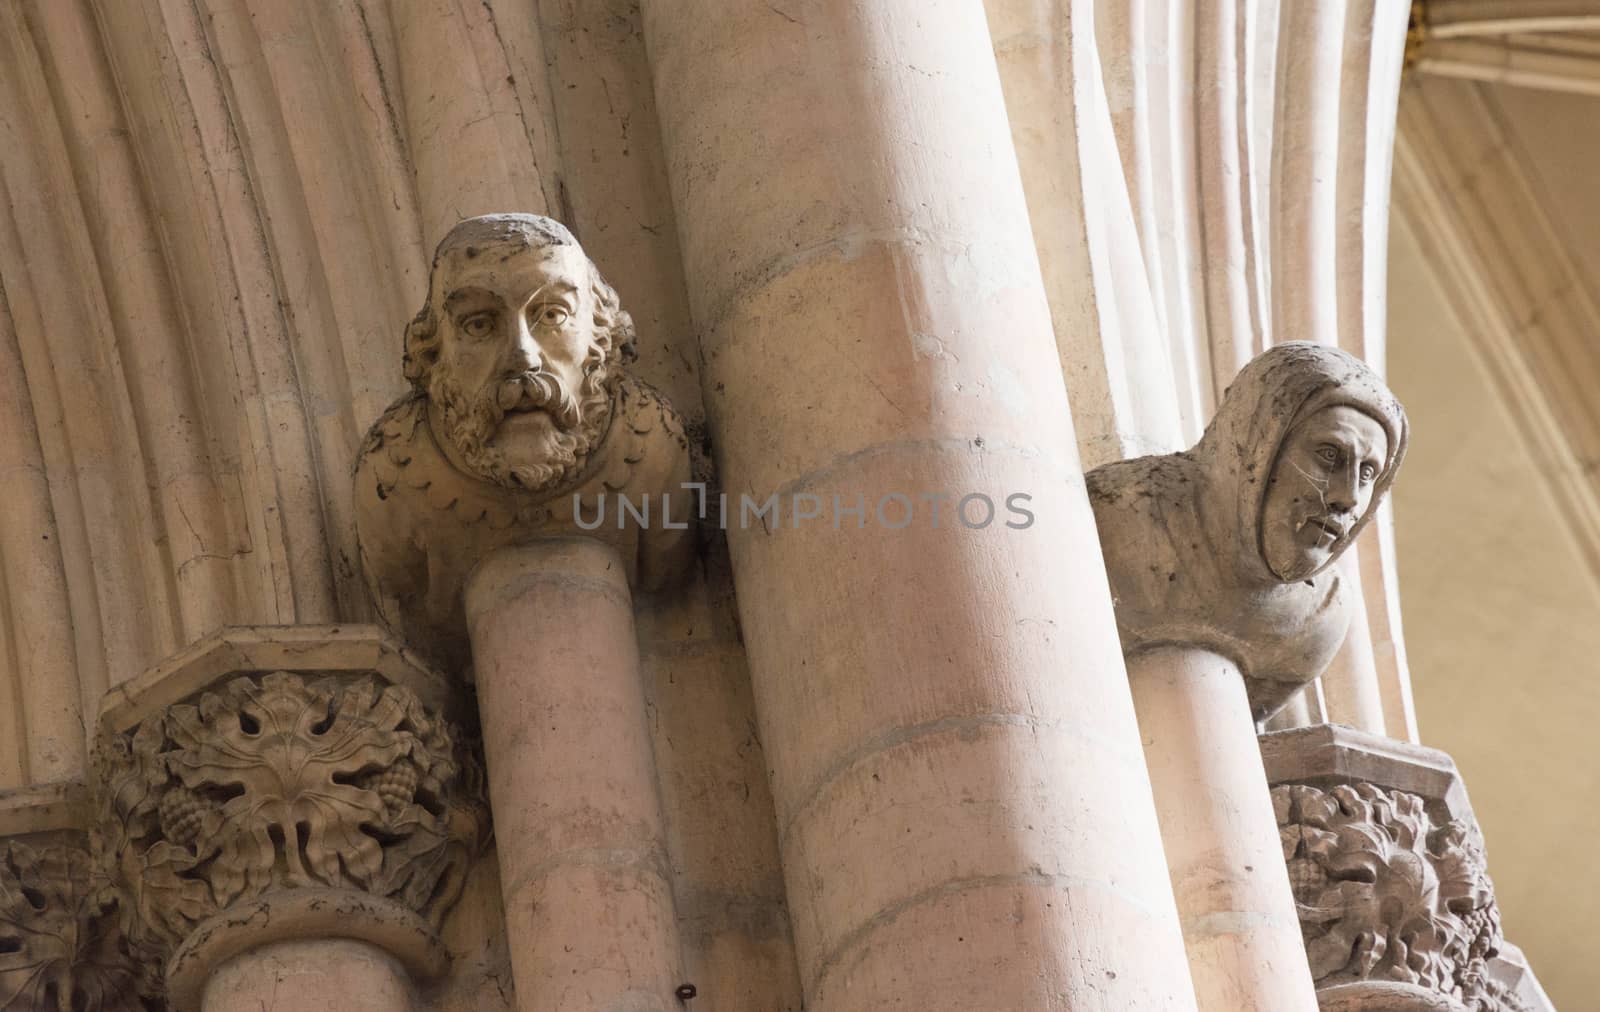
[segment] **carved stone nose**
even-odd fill
[[[527,331],[525,326],[519,325],[516,338],[510,350],[510,366],[515,370],[521,372],[537,371],[542,366],[542,355],[538,345]]]

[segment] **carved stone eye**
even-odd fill
[[[1360,475],[1363,483],[1369,483],[1373,481],[1377,474],[1377,468],[1371,464],[1364,464],[1361,469]]]
[[[1339,455],[1336,449],[1331,446],[1324,445],[1318,448],[1316,452],[1317,457],[1323,462],[1330,465],[1337,464]]]
[[[476,339],[488,338],[493,332],[495,325],[495,317],[493,313],[487,312],[481,312],[468,317],[461,321],[459,325],[461,331],[469,337]]]
[[[554,305],[545,305],[535,309],[535,324],[543,326],[558,327],[564,324],[570,317],[569,311],[562,306]]]

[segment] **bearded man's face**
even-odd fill
[[[446,253],[437,268],[444,274],[443,299],[438,311],[439,351],[427,383],[443,448],[456,466],[482,479],[525,491],[551,491],[574,478],[605,430],[609,417],[608,365],[595,322],[596,308],[588,259],[577,245],[538,246],[515,238],[459,247]]]

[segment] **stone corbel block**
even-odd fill
[[[147,966],[165,968],[164,980],[144,980],[145,994],[166,996],[176,1010],[195,1008],[211,969],[248,948],[289,939],[346,938],[370,943],[390,954],[420,983],[442,975],[447,961],[435,929],[460,892],[464,873],[486,830],[479,770],[463,745],[448,682],[374,626],[224,628],[109,693],[100,712],[95,764],[98,780],[95,818],[107,883],[116,891],[130,950]]]
[[[1448,754],[1338,725],[1323,724],[1261,735],[1261,750],[1320,1005],[1323,1010],[1422,1010],[1488,1012],[1554,1012],[1518,950],[1504,942],[1480,831],[1458,772]]]
[[[492,214],[461,220],[442,240],[433,259],[426,302],[405,331],[402,367],[412,388],[376,419],[360,449],[353,480],[362,570],[382,621],[450,673],[465,671],[470,659],[461,595],[474,567],[501,549],[579,535],[611,546],[633,592],[659,590],[678,582],[693,562],[692,520],[696,512],[690,446],[682,419],[664,397],[626,369],[635,341],[634,325],[616,293],[563,224],[532,214]]]

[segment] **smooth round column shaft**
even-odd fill
[[[500,550],[477,565],[465,593],[513,971],[520,1012],[647,1012],[674,1009],[681,962],[660,802],[639,667],[631,595],[616,551],[598,541],[571,537]]]
[[[409,1012],[416,1008],[408,975],[401,963],[377,946],[360,940],[316,938],[278,941],[247,950],[223,962],[204,984],[202,1012],[260,1012],[264,1009],[293,1010],[297,1012]]]
[[[1091,511],[1084,493],[1068,406],[982,3],[943,0],[646,0],[642,7],[720,474],[741,620],[772,784],[805,1004],[813,1012],[879,1009],[1184,1009],[1193,1001]]]
[[[1338,559],[1352,624],[1343,645],[1321,677],[1326,705],[1326,721],[1381,735],[1386,733],[1382,685],[1375,658],[1358,552],[1352,549]],[[1363,539],[1374,537],[1377,532],[1370,530],[1363,534]]]
[[[1200,1012],[1315,1012],[1317,1003],[1242,676],[1233,662],[1205,650],[1171,647],[1142,651],[1127,659],[1130,678],[1197,999]]]

